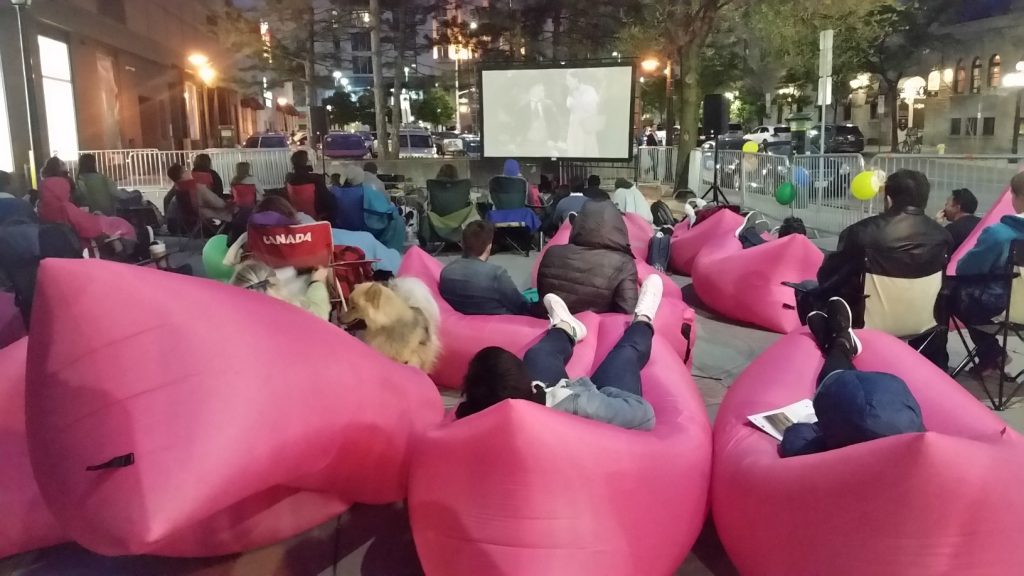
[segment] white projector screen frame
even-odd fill
[[[568,63],[564,65],[548,63],[534,65],[500,66],[487,65],[479,69],[481,152],[483,158],[552,159],[582,161],[632,161],[634,154],[633,134],[635,129],[636,69],[634,62]],[[589,109],[570,111],[575,89],[578,103],[584,98],[597,99],[596,111]],[[532,114],[544,120],[531,121],[531,110],[542,109]],[[596,129],[580,130],[580,125]],[[535,86],[543,86],[542,90],[533,91]]]

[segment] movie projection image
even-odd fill
[[[485,156],[492,157],[599,159],[629,159],[632,151],[630,129],[634,75],[632,65],[616,65],[607,67],[483,70],[482,75],[483,146]]]

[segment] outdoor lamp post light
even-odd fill
[[[670,60],[666,62],[664,71],[666,88],[665,95],[665,108],[663,116],[663,120],[665,127],[665,146],[670,147],[673,145],[674,128],[675,121],[673,116],[674,106],[673,108],[672,69],[672,64]],[[661,63],[657,57],[649,57],[641,62],[641,67],[644,72],[652,73],[660,69]]]
[[[29,147],[28,160],[28,180],[32,188],[36,188],[36,157],[35,128],[33,120],[36,116],[35,109],[34,87],[31,82],[34,77],[30,67],[31,58],[29,47],[25,41],[23,18],[23,11],[31,6],[32,0],[11,0],[11,4],[16,8],[19,39],[22,57],[22,70],[26,103],[27,130]]]

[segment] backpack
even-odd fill
[[[655,226],[659,228],[665,226],[674,226],[676,221],[670,209],[666,203],[662,201],[658,201],[652,204],[651,208],[653,216],[653,222]]]
[[[666,272],[670,257],[671,235],[667,235],[661,232],[657,232],[652,237],[649,243],[648,263],[660,272]]]
[[[791,216],[784,219],[782,224],[779,229],[778,236],[780,238],[795,234],[807,236],[807,231],[803,221],[800,218]]]

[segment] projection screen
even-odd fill
[[[552,158],[590,160],[631,160],[633,151],[632,136],[634,85],[634,69],[631,63],[598,66],[545,68],[483,69],[480,74],[483,157]]]

